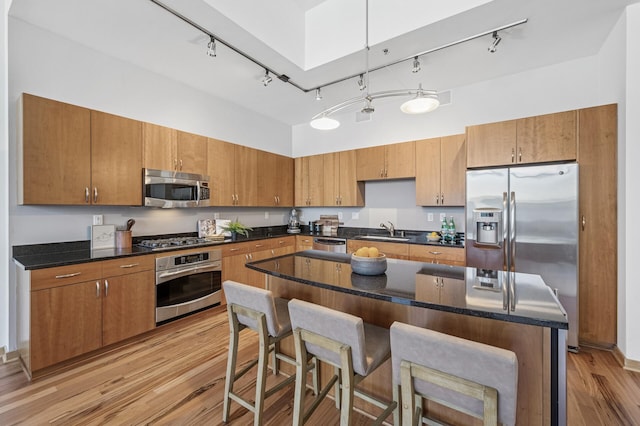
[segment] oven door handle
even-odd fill
[[[157,274],[156,284],[161,284],[171,279],[206,271],[211,270],[220,270],[220,261],[210,265],[192,267],[181,269],[177,271],[165,272]]]

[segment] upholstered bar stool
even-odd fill
[[[358,317],[300,300],[292,299],[289,303],[289,310],[293,331],[297,362],[293,426],[302,425],[314,411],[333,385],[335,392],[336,406],[341,409],[340,426],[351,425],[354,395],[383,409],[374,424],[381,424],[395,408],[395,401],[385,402],[366,394],[355,388],[356,384],[380,366],[390,356],[389,330],[365,323]],[[335,370],[335,374],[314,400],[307,412],[304,411],[304,405],[308,359],[310,355],[333,366]]]
[[[518,364],[516,354],[507,350],[394,321],[390,329],[394,394],[394,399],[401,399],[401,411],[402,425],[415,425],[420,423],[423,415],[420,405],[423,397],[466,414],[483,420],[485,425],[514,425],[516,420]],[[394,416],[394,423],[400,424],[398,416]]]
[[[266,381],[268,354],[272,353],[272,366],[274,374],[278,374],[278,359],[296,365],[295,360],[279,353],[278,345],[281,340],[291,334],[291,326],[287,306],[287,300],[273,297],[273,292],[228,280],[223,283],[223,287],[227,302],[227,308],[229,319],[230,335],[229,348],[224,395],[223,420],[226,424],[229,419],[229,410],[231,399],[254,413],[254,425],[261,425],[265,399],[296,379],[294,374],[270,389],[266,391]],[[236,366],[238,349],[239,333],[245,327],[257,332],[259,336],[259,348],[258,357],[237,373]],[[253,404],[234,393],[234,382],[258,363],[255,397]]]

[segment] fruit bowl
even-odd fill
[[[429,234],[427,236],[427,240],[430,242],[435,242],[440,241],[441,237],[440,235],[434,236],[433,236]]]
[[[386,256],[382,253],[377,257],[367,257],[357,256],[356,254],[352,254],[351,259],[351,264],[352,272],[362,275],[380,275],[386,272],[387,266]]]

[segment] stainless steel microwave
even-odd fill
[[[150,169],[144,169],[144,185],[143,189],[144,199],[144,205],[149,207],[172,208],[205,207],[209,205],[210,199],[209,176],[179,172]]]

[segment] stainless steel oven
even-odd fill
[[[222,271],[221,250],[204,250],[183,255],[179,253],[156,258],[156,323],[162,323],[217,304],[221,304],[221,293]]]

